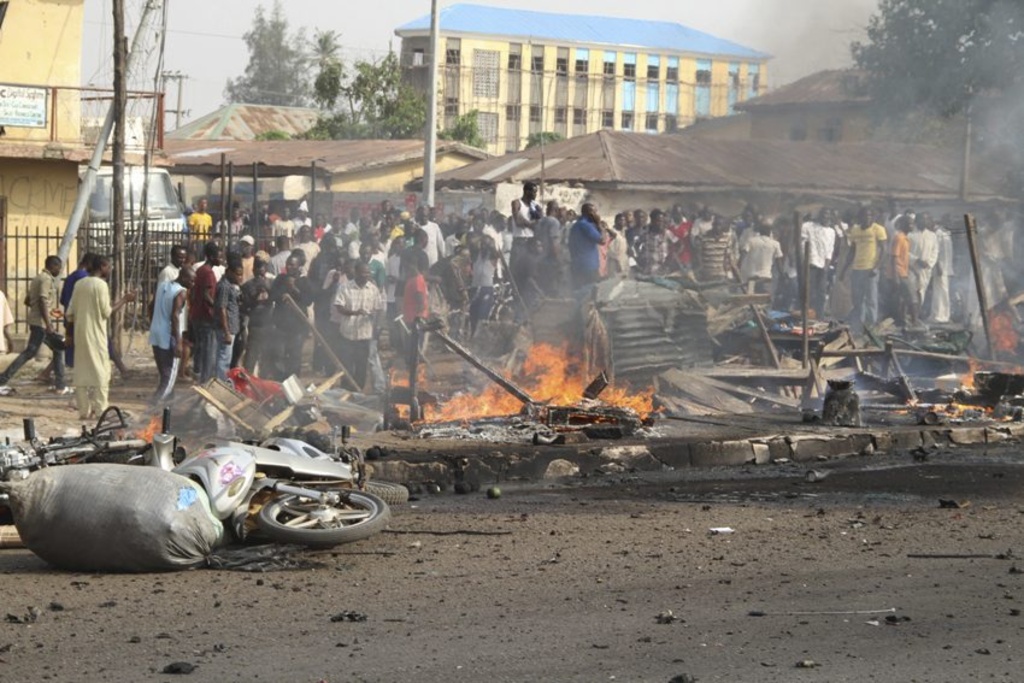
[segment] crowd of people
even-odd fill
[[[707,285],[723,284],[768,296],[774,309],[793,312],[801,307],[800,270],[806,258],[811,316],[846,321],[857,331],[890,317],[903,327],[966,321],[971,297],[959,292],[953,274],[966,272],[964,248],[955,248],[950,217],[870,205],[842,212],[825,207],[814,213],[766,217],[751,205],[736,216],[723,216],[707,206],[639,209],[604,218],[594,203],[584,203],[578,213],[551,200],[542,206],[535,183],[527,183],[507,215],[482,209],[441,218],[424,205],[409,213],[386,202],[368,212],[352,209],[346,221],[310,217],[303,201],[293,218],[287,210],[252,221],[236,208],[229,221],[213,222],[201,201],[191,214],[189,238],[171,248],[151,302],[150,342],[160,377],[154,400],[166,400],[181,373],[202,383],[240,366],[252,374],[280,381],[303,371],[305,341],[314,338],[310,369],[327,376],[341,363],[355,384],[368,392],[382,392],[386,384],[381,344],[401,364],[420,352],[416,325],[433,314],[445,318],[453,333],[471,339],[487,320],[524,321],[545,298],[581,297],[602,281],[619,278],[673,279]],[[54,349],[54,391],[67,394],[64,364],[74,367],[74,389],[83,419],[105,408],[112,352],[106,325],[112,311],[133,298],[111,303],[108,285],[110,259],[88,253],[60,288],[61,259],[51,256],[26,296],[30,334],[26,349],[0,376],[1,387],[45,344]],[[1017,284],[1012,224],[996,214],[985,217],[980,235],[987,283],[998,297]],[[69,350],[57,332],[59,305],[63,305]]]

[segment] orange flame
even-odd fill
[[[996,312],[994,310],[990,322],[990,332],[993,348],[997,352],[1007,354],[1016,354],[1018,345],[1020,341],[1020,337],[1015,328],[1012,317],[1007,313],[1003,311]]]
[[[148,443],[152,443],[154,436],[161,431],[162,423],[162,418],[159,416],[153,416],[144,428],[136,432],[136,437],[140,439],[144,440]]]
[[[570,361],[567,347],[559,348],[546,344],[536,344],[530,350],[519,377],[508,377],[539,402],[565,406],[571,406],[579,403],[588,382],[582,374],[582,367]],[[511,415],[519,413],[524,405],[498,385],[490,384],[479,394],[464,393],[454,396],[440,406],[427,406],[425,412],[428,421],[453,421],[465,419]],[[613,406],[632,409],[642,416],[648,416],[653,410],[653,392],[635,393],[624,387],[608,387],[600,396],[601,402]]]

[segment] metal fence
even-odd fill
[[[180,221],[159,221],[147,226],[137,225],[126,229],[124,254],[121,265],[116,266],[115,277],[120,277],[125,287],[139,290],[138,303],[127,311],[125,319],[136,326],[148,328],[148,304],[152,299],[158,274],[169,261],[170,246],[185,243]],[[20,229],[13,233],[0,232],[4,241],[0,249],[0,280],[15,317],[14,333],[27,334],[26,309],[23,303],[31,282],[42,270],[47,256],[57,253],[63,234],[63,227],[58,230],[40,227],[32,229]],[[113,229],[107,225],[98,226],[84,225],[78,235],[76,245],[65,267],[65,275],[75,270],[80,255],[90,252],[111,256],[114,250]]]

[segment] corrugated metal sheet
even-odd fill
[[[863,89],[864,73],[853,69],[820,71],[761,96],[735,104],[735,109],[743,111],[756,110],[760,108],[813,104],[836,104],[867,103],[871,101]]]
[[[956,151],[927,146],[884,143],[830,143],[765,140],[716,140],[677,135],[649,135],[641,133],[602,131],[546,146],[545,182],[567,184],[609,183],[627,187],[657,186],[685,189],[756,189],[786,191],[855,192],[931,196],[955,196],[959,190],[960,159]],[[533,149],[475,163],[438,175],[438,186],[454,188],[531,180],[539,178],[540,148]],[[996,196],[1005,167],[975,156],[972,172],[972,194],[977,198]],[[521,164],[510,163],[517,159],[525,159]]]
[[[419,140],[351,140],[221,141],[166,140],[165,149],[170,164],[184,172],[199,172],[200,167],[213,167],[219,171],[221,153],[225,153],[227,162],[233,162],[236,168],[250,167],[254,162],[275,173],[308,173],[312,162],[316,160],[318,168],[334,174],[383,166],[424,157],[424,142]],[[457,143],[440,141],[437,148],[439,152],[455,152],[477,159],[487,159],[488,155],[483,151]]]
[[[440,19],[441,32],[448,33],[480,34],[520,38],[523,42],[543,40],[668,50],[673,52],[728,56],[755,60],[768,59],[770,55],[676,23],[615,17],[560,14],[467,4],[455,4],[441,10]],[[396,29],[396,35],[403,37],[429,31],[430,17],[425,15]]]
[[[255,140],[258,136],[275,131],[279,131],[294,137],[304,134],[317,122],[318,110],[308,108],[247,104],[230,104],[200,118],[166,135],[166,140],[234,140],[238,141]]]

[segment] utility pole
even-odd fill
[[[184,88],[183,81],[188,80],[188,76],[178,71],[173,72],[165,71],[161,74],[164,81],[176,81],[177,97],[177,102],[176,109],[172,110],[167,110],[167,113],[175,113],[175,129],[181,128],[182,118],[187,112],[183,109],[183,90]]]
[[[72,211],[58,251],[58,256],[66,263],[70,252],[71,246],[76,237],[95,184],[96,175],[101,165],[105,148],[113,127],[115,110],[113,104],[108,110],[100,133],[86,172],[81,181]],[[162,0],[149,0],[144,5],[143,14],[139,20],[125,64],[125,81],[129,80],[138,62],[136,56],[141,52],[140,47],[146,36],[153,32],[148,28],[150,23],[158,14],[163,5]]]
[[[425,138],[425,163],[423,183],[423,201],[429,207],[433,207],[435,200],[435,186],[437,130],[439,48],[439,19],[438,0],[431,0],[431,24],[429,48],[430,55],[429,64],[427,128]]]
[[[127,48],[124,25],[124,0],[112,0],[113,20],[113,41],[114,45],[113,58],[113,86],[114,136],[112,146],[112,163],[113,167],[112,188],[113,254],[112,299],[116,300],[120,295],[123,288],[124,262],[124,182],[125,160],[125,124],[126,94],[125,69],[127,58]],[[117,315],[113,324],[115,350],[120,351],[120,315]]]

